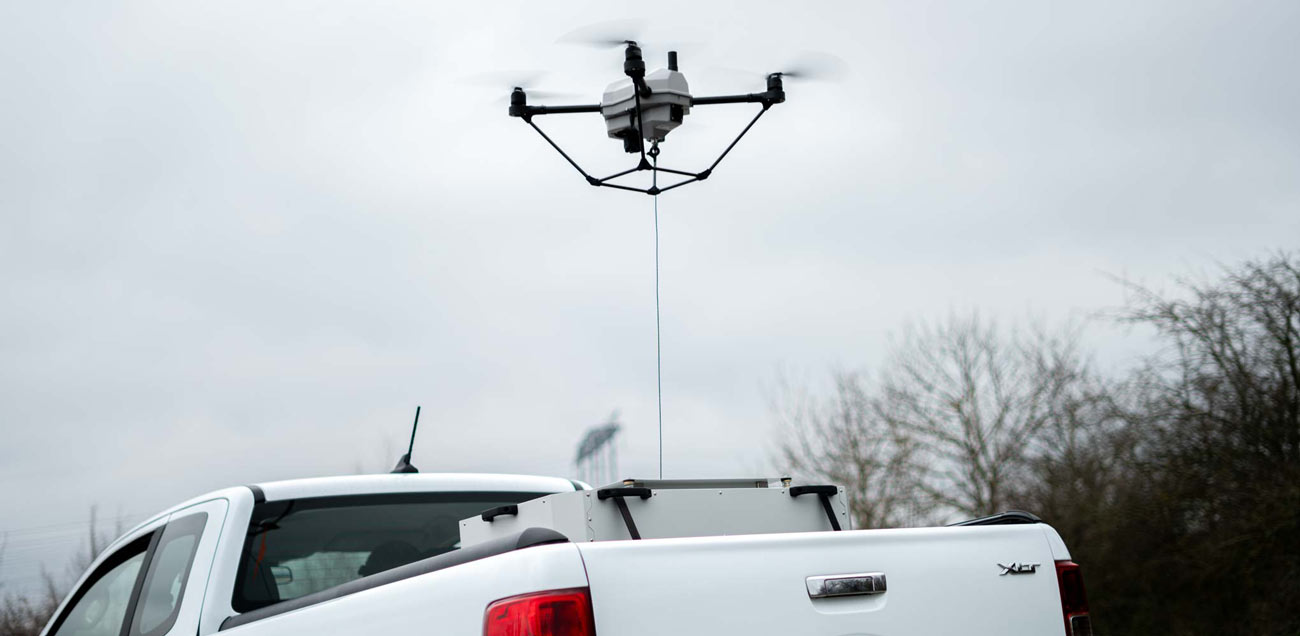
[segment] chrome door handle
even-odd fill
[[[809,596],[813,599],[835,597],[880,594],[886,591],[886,578],[884,573],[871,573],[841,574],[835,575],[811,576],[806,578],[806,584]]]

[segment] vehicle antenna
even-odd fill
[[[408,452],[400,457],[398,462],[390,473],[419,473],[418,469],[410,463],[416,434],[421,407],[417,406],[409,444],[408,445]]]

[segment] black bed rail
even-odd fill
[[[949,527],[956,526],[978,526],[1001,525],[1017,525],[1042,523],[1042,519],[1031,513],[1012,510],[984,517],[948,524]]]

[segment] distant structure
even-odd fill
[[[576,449],[575,466],[578,478],[593,486],[598,487],[610,484],[618,479],[617,449],[614,440],[622,427],[618,421],[619,413],[616,409],[605,423],[590,427]]]

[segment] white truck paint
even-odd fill
[[[543,631],[532,636],[768,635],[775,636],[944,635],[970,633],[1088,636],[1086,620],[1068,628],[1055,563],[1069,561],[1070,555],[1057,533],[1045,524],[761,534],[547,544],[504,552],[409,576],[403,570],[464,558],[479,546],[435,556],[319,593],[328,596],[339,589],[352,592],[298,606],[305,599],[282,601],[241,617],[231,603],[256,503],[340,497],[440,493],[531,493],[537,496],[574,490],[581,485],[564,479],[501,475],[406,474],[297,480],[222,490],[188,501],[153,517],[117,540],[97,559],[55,615],[43,636],[100,634],[105,621],[82,630],[65,619],[93,596],[96,579],[128,550],[157,544],[171,526],[200,512],[206,517],[183,584],[171,586],[177,599],[173,622],[162,631],[140,630],[144,570],[165,567],[149,547],[128,610],[111,636],[211,635],[236,636],[407,633],[466,636],[485,633],[485,610],[497,600],[540,592],[579,589],[589,596],[595,632]],[[807,577],[882,572],[888,584],[883,593],[811,599]],[[1022,573],[1003,573],[1010,563],[1038,566]]]

